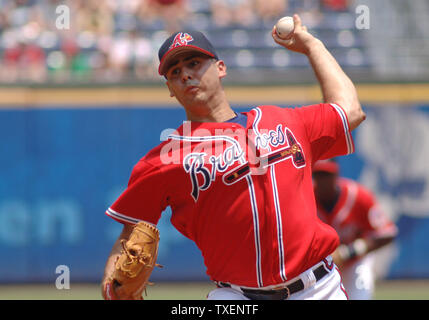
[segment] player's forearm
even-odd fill
[[[368,253],[383,247],[391,243],[395,238],[395,236],[391,235],[393,236],[388,236],[376,238],[369,238],[365,239],[367,248],[366,253]]]
[[[124,227],[122,231],[117,240],[116,240],[108,257],[106,263],[103,276],[102,285],[104,285],[104,283],[109,276],[113,273],[115,267],[115,263],[118,256],[120,255],[122,247],[121,242],[124,239],[128,239],[132,229],[129,225],[124,225]]]
[[[113,273],[114,269],[115,262],[117,258],[120,254],[121,248],[120,239],[118,239],[113,246],[106,263],[104,271],[103,282],[105,281],[107,277]]]
[[[386,237],[372,238],[359,238],[347,245],[341,244],[333,255],[337,261],[346,262],[365,255],[373,251],[383,247],[387,245],[393,241],[395,237],[393,236],[384,236]]]
[[[341,106],[347,114],[351,130],[355,129],[365,118],[365,114],[362,110],[358,97],[356,89],[352,81],[345,73],[335,59],[320,40],[315,38],[308,50],[307,56],[311,65],[320,84],[324,101],[326,103],[335,103]]]

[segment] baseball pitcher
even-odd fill
[[[139,299],[155,264],[158,241],[156,226],[164,209],[169,205],[172,210],[171,223],[185,236],[194,241],[201,251],[208,276],[218,287],[209,293],[208,299],[269,299],[273,300],[296,299],[346,299],[340,276],[330,255],[339,245],[338,235],[333,228],[318,219],[312,183],[312,165],[317,160],[353,153],[354,149],[351,133],[365,118],[353,84],[320,40],[312,36],[302,24],[299,15],[294,15],[295,28],[291,39],[281,40],[273,27],[272,36],[275,42],[287,49],[306,55],[320,84],[325,103],[291,109],[268,105],[254,106],[249,112],[237,113],[231,108],[222,85],[222,79],[227,76],[227,67],[206,37],[198,31],[182,31],[171,35],[159,49],[159,74],[165,77],[168,92],[185,108],[187,120],[163,142],[144,156],[133,168],[127,188],[105,213],[125,226],[114,246],[106,264],[102,288],[105,299]],[[143,223],[148,230],[142,242],[135,239],[135,226]],[[133,263],[137,265],[133,272],[126,272]],[[140,258],[142,252],[151,253]],[[140,270],[150,270],[142,274]]]

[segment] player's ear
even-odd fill
[[[224,78],[227,74],[227,69],[226,65],[223,60],[218,60],[215,62],[218,69],[219,75],[220,78]]]
[[[170,97],[174,97],[175,96],[173,92],[170,87],[168,80],[167,79],[166,84],[168,88],[170,93]]]

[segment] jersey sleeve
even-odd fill
[[[376,237],[374,238],[395,236],[397,233],[397,227],[391,220],[376,200],[374,195],[368,190],[360,186],[358,194],[358,198],[359,212],[361,213],[360,220],[362,224],[365,231],[363,236],[370,237]]]
[[[313,162],[320,159],[326,159],[349,154],[354,153],[354,144],[347,117],[345,112],[340,106],[330,103],[332,104],[321,104],[301,107],[297,109],[303,121],[310,143],[313,156]]]
[[[135,224],[142,220],[156,225],[162,213],[165,209],[167,205],[167,198],[165,190],[165,184],[162,178],[162,169],[147,163],[143,158],[133,169],[126,189],[112,205],[107,209],[106,214],[120,223]]]

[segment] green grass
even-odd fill
[[[43,284],[5,285],[0,285],[0,300],[101,300],[101,294],[98,284],[73,284],[72,282],[70,289],[57,290],[55,285]],[[158,283],[147,288],[147,296],[144,296],[145,300],[205,300],[208,293],[215,288],[214,284],[205,282],[200,283],[191,282],[187,283]],[[429,300],[429,280],[397,280],[379,282],[376,287],[375,300]]]
[[[102,300],[100,286],[97,284],[71,284],[69,289],[64,289],[60,290],[56,288],[54,284],[22,284],[17,285],[0,285],[0,300]],[[204,300],[209,292],[215,288],[214,284],[205,282],[203,283],[192,283],[157,283],[147,288],[147,296],[143,295],[145,300]]]
[[[384,300],[429,300],[429,280],[425,279],[423,280],[397,280],[385,281],[380,283],[376,286],[375,299]]]

